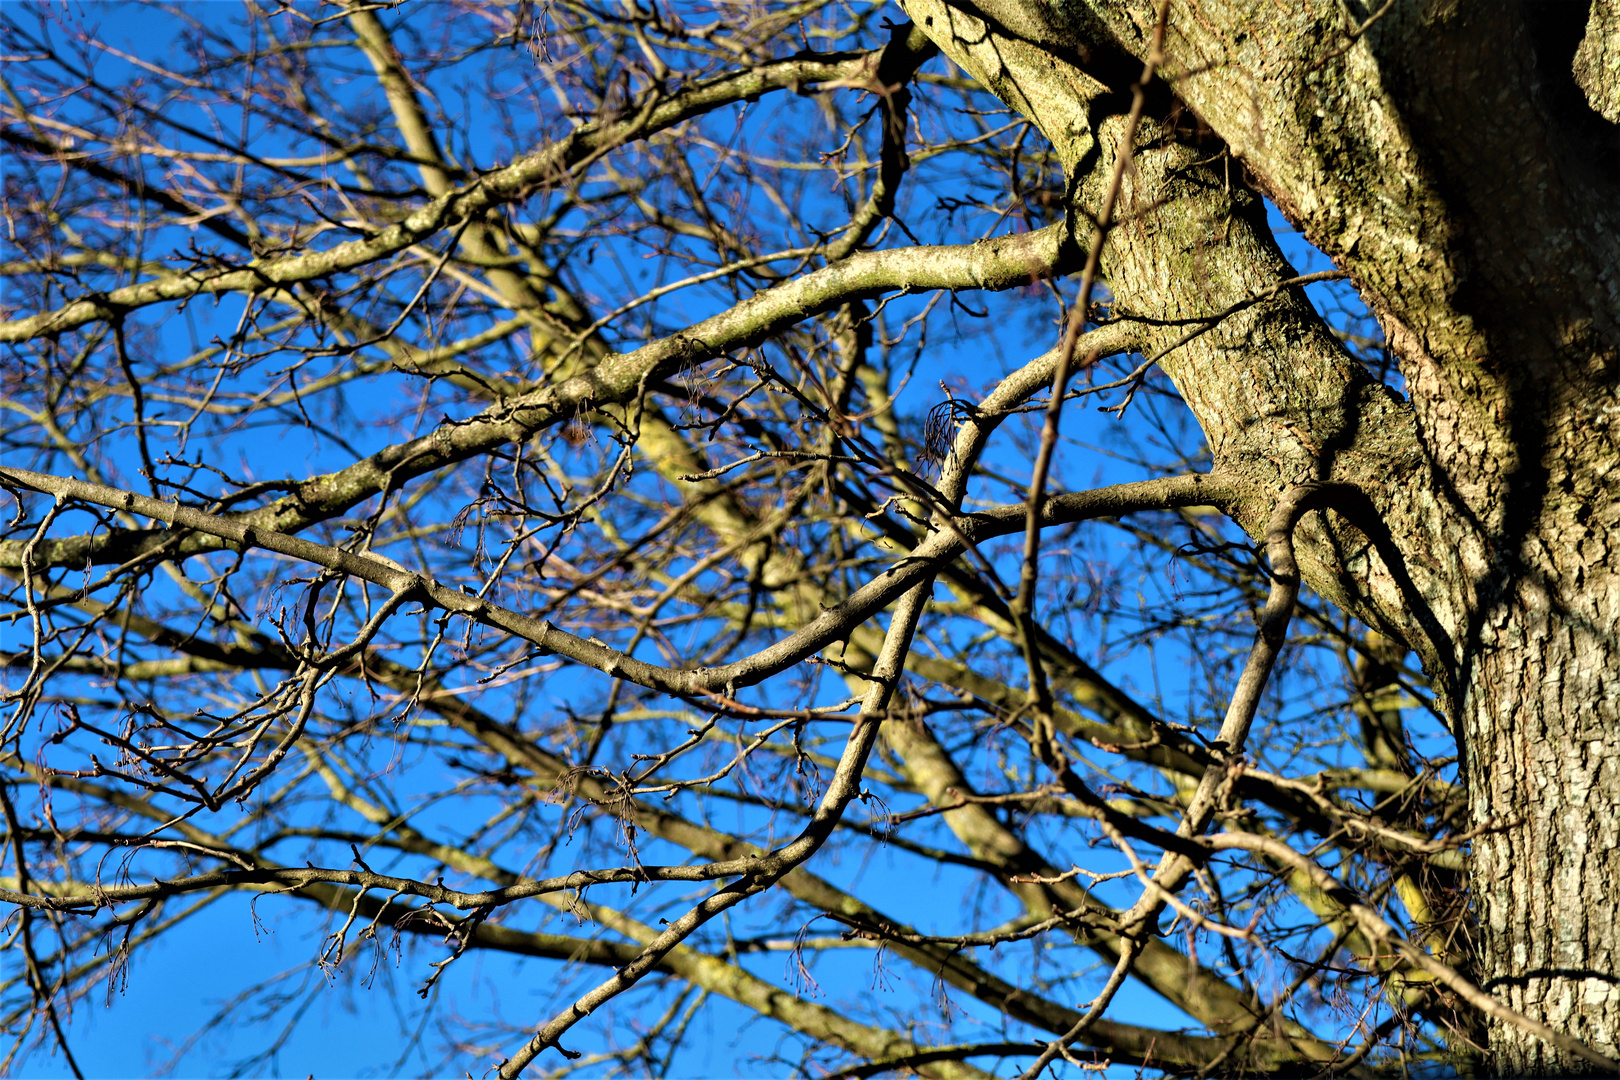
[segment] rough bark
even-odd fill
[[[1572,66],[1574,75],[1592,109],[1611,122],[1620,123],[1620,5],[1611,0],[1596,0],[1592,5],[1584,35]]]
[[[313,672],[315,661],[432,709],[494,761],[484,779],[541,797],[575,798],[622,822],[634,864],[586,874],[595,882],[738,880],[749,893],[773,885],[1009,1017],[1135,1063],[1210,1075],[1360,1067],[1289,1012],[1298,985],[1267,1002],[1237,959],[1210,964],[1166,938],[1131,937],[1155,916],[1122,916],[1059,868],[1065,858],[958,759],[956,742],[882,702],[901,670],[962,691],[1009,728],[1031,714],[1017,679],[905,646],[935,574],[994,638],[1022,639],[1072,701],[1105,722],[1054,708],[1050,723],[1072,740],[1163,769],[1163,796],[1061,801],[1034,789],[1018,814],[1086,816],[1193,860],[1224,750],[1170,731],[953,559],[1019,524],[1023,505],[953,514],[1001,482],[972,468],[994,425],[1052,382],[1056,350],[1003,379],[989,398],[949,417],[958,432],[931,502],[921,498],[883,375],[867,368],[879,299],[925,289],[1008,289],[1071,270],[1112,191],[1122,130],[1134,132],[1113,233],[1097,247],[1116,319],[1082,339],[1079,360],[1139,349],[1163,365],[1206,432],[1216,472],[1052,498],[1046,525],[1148,508],[1213,506],[1261,537],[1279,491],[1332,484],[1332,509],[1308,514],[1295,537],[1302,574],[1318,593],[1373,627],[1354,680],[1368,765],[1341,806],[1331,768],[1306,783],[1236,765],[1226,790],[1253,804],[1216,841],[1275,870],[1334,940],[1328,953],[1363,960],[1401,1012],[1430,1030],[1492,1014],[1489,1065],[1509,1075],[1591,1072],[1547,1043],[1568,1034],[1615,1054],[1620,1014],[1615,958],[1620,869],[1619,544],[1620,210],[1620,9],[1614,5],[1444,6],[1173,0],[1163,54],[1151,46],[1159,0],[902,0],[913,18],[881,53],[801,54],[672,90],[668,80],[501,168],[475,176],[455,165],[382,18],[356,7],[347,13],[424,193],[347,244],[274,255],[220,216],[205,227],[252,255],[190,276],[131,261],[146,278],[0,325],[0,341],[63,337],[111,321],[141,429],[140,388],[124,355],[123,320],[227,290],[296,308],[302,283],[358,271],[454,230],[455,272],[475,268],[510,319],[419,355],[402,338],[380,346],[412,375],[528,328],[543,380],[451,376],[486,409],[320,477],[255,510],[200,509],[103,485],[59,428],[53,404],[33,420],[94,483],[0,467],[0,481],[122,513],[119,527],[0,543],[0,572],[117,563],[131,581],[163,560],[259,547],[391,593],[372,627],[407,602],[462,617],[617,680],[589,744],[524,728],[496,721],[366,643],[301,652],[254,629],[223,645],[148,618],[133,594],[108,603],[42,575],[52,605],[71,606],[158,648],[127,666],[118,652],[63,654],[61,671],[128,681],[199,670]],[[761,288],[726,311],[616,355],[596,332],[609,323],[564,290],[538,229],[502,218],[537,190],[720,106],[805,86],[882,91],[882,158],[868,195],[816,268]],[[663,523],[568,586],[641,620],[627,648],[558,628],[524,609],[369,553],[388,496],[577,422],[609,421],[665,484],[715,547],[695,554],[749,592],[702,589],[636,550],[664,532]],[[28,912],[179,896],[219,886],[294,888],[301,897],[379,914],[394,907],[367,888],[480,912],[463,925],[479,946],[583,959],[620,970],[527,1045],[531,1055],[645,974],[667,971],[883,1066],[965,1076],[968,1047],[933,1047],[791,998],[681,938],[737,899],[706,899],[666,930],[593,906],[628,947],[523,933],[481,921],[495,906],[556,891],[579,877],[526,881],[482,856],[429,841],[389,806],[368,807],[322,766],[332,797],[378,829],[374,842],[500,885],[483,891],[231,853],[222,871],[63,897],[33,891],[21,845],[61,841],[56,828],[24,830],[0,791],[18,870],[1,899]],[[815,661],[833,665],[862,693],[881,668],[825,808],[792,846],[755,846],[651,801],[630,799],[597,755],[627,685],[751,715],[734,691]],[[1015,985],[965,953],[964,939],[920,935],[797,865],[843,813],[874,743],[895,767],[880,783],[928,801],[970,854],[952,857],[1014,894],[1030,920],[1061,928],[1205,1025],[1208,1036],[1085,1020],[1057,994]],[[935,46],[1041,128],[1065,167],[1068,222],[980,243],[858,251],[905,208],[907,80]],[[809,462],[859,434],[856,379],[886,456],[857,457],[889,502],[829,466],[798,488],[785,467],[761,502],[697,437],[683,410],[708,394],[674,385],[699,364],[772,339],[822,349],[821,331],[843,360],[814,378],[806,456],[789,421],[749,419],[736,430]],[[1315,837],[1381,867],[1418,931],[1431,928],[1428,868],[1459,873],[1451,799],[1414,794],[1447,783],[1414,773],[1396,709],[1377,704],[1409,647],[1420,655],[1456,734],[1472,824],[1480,950],[1457,938],[1387,951],[1393,929],[1290,843]],[[1270,234],[1266,195],[1354,280],[1385,326],[1411,388],[1409,402],[1346,352],[1300,290]],[[664,665],[632,658],[663,604],[689,594],[707,617],[789,631],[754,654]],[[820,497],[843,499],[850,533],[902,554],[873,563],[794,551],[791,521],[820,513]],[[1389,821],[1343,809],[1364,792],[1409,796],[1404,856],[1365,838]],[[299,535],[384,494],[359,550]],[[633,852],[636,829],[712,863],[647,867]],[[297,727],[248,781],[200,791],[209,807],[252,790],[301,736]],[[635,592],[595,593],[600,575],[623,571],[657,585],[645,616]],[[769,263],[717,226],[711,238],[722,261]],[[73,166],[115,192],[145,183],[88,160]],[[1434,978],[1433,960],[1463,967],[1497,997]],[[346,311],[330,323],[358,341],[392,335]],[[66,147],[32,128],[3,135],[36,155]],[[182,218],[203,208],[157,187],[142,198]],[[905,591],[889,649],[868,623]],[[1154,831],[1121,810],[1188,821],[1180,835]],[[1158,71],[1145,98],[1126,92],[1147,59]],[[177,829],[209,854],[224,848],[182,818]],[[846,590],[831,569],[863,565],[874,575]],[[34,964],[29,999],[53,1007]],[[92,801],[129,808],[135,801],[100,790]],[[141,529],[133,513],[183,528]],[[1023,938],[1001,927],[973,943]]]
[[[1367,498],[1364,513],[1309,522],[1300,540],[1304,576],[1321,593],[1419,652],[1457,733],[1474,824],[1501,826],[1475,843],[1472,872],[1482,938],[1477,970],[1484,984],[1512,1007],[1613,1055],[1620,1038],[1620,892],[1620,590],[1620,407],[1615,400],[1620,364],[1620,129],[1604,121],[1612,10],[1597,4],[1578,56],[1559,12],[1510,6],[1393,5],[1374,11],[1237,2],[1171,6],[1163,75],[1174,91],[1138,141],[1126,197],[1134,209],[1104,263],[1120,311],[1167,322],[1209,315],[1289,274],[1244,183],[1267,195],[1354,280],[1383,323],[1411,391],[1409,409],[1346,356],[1297,293],[1233,317],[1162,361],[1202,425],[1219,468],[1274,484],[1314,478],[1354,484]],[[1093,211],[1108,173],[1122,91],[1147,54],[1156,3],[985,4],[962,9],[916,0],[906,8],[954,60],[1039,124],[1064,157],[1077,210]],[[1589,1070],[1506,1023],[1490,1027],[1490,1061],[1503,1074]],[[1198,140],[1175,110],[1183,104],[1217,137]],[[1166,344],[1183,329],[1158,329]]]

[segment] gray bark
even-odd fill
[[[1578,53],[1564,52],[1555,13],[1507,5],[1280,5],[1238,2],[1171,5],[1163,74],[1177,100],[1162,100],[1137,141],[1124,218],[1103,263],[1120,312],[1169,321],[1210,315],[1292,272],[1270,241],[1254,190],[1265,194],[1352,278],[1383,324],[1411,389],[1408,406],[1346,356],[1301,294],[1286,295],[1237,315],[1162,362],[1200,421],[1220,468],[1277,486],[1310,478],[1352,484],[1367,497],[1361,512],[1312,514],[1301,533],[1304,578],[1323,595],[1420,654],[1458,739],[1474,825],[1499,827],[1474,843],[1472,885],[1481,935],[1475,975],[1504,1003],[1612,1055],[1620,1038],[1620,643],[1620,213],[1620,128],[1612,125],[1613,10],[1599,3]],[[1038,124],[1065,159],[1077,211],[1093,212],[1107,182],[1123,94],[1147,53],[1157,4],[1113,2],[1029,5],[993,0],[969,8],[912,0],[905,8],[949,56]],[[1489,1065],[1504,1076],[1591,1070],[1508,1023],[1489,1024]],[[1184,105],[1217,136],[1198,140],[1175,110]],[[1150,328],[1145,352],[1184,332]],[[1265,522],[1239,519],[1256,536]]]

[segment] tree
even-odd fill
[[[0,550],[10,612],[0,804],[5,819],[6,1019],[16,1054],[72,1053],[72,1010],[217,901],[323,928],[308,967],[359,988],[394,948],[439,1026],[415,1029],[421,1068],[667,1071],[714,1000],[769,1018],[792,1068],[955,1077],[1112,1063],[1165,1074],[1600,1074],[1620,1068],[1620,396],[1620,11],[1612,2],[1506,5],[904,1],[900,9],[754,5],[247,5],[243,8],[6,7],[4,486],[17,505]],[[544,1016],[465,1012],[467,954],[513,957],[556,980]],[[1302,275],[1278,247],[1284,218],[1332,263]],[[1174,1006],[1159,1023],[1121,1002],[1129,985]],[[166,51],[137,57],[117,43],[132,18]]]

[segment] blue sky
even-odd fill
[[[273,897],[226,896],[141,951],[105,993],[80,1003],[70,1025],[71,1044],[86,1076],[146,1076],[172,1066],[175,1075],[224,1075],[241,1066],[250,1074],[285,1076],[417,1075],[442,1061],[403,1053],[401,1034],[452,1016],[530,1023],[550,1013],[559,981],[594,982],[600,971],[473,953],[451,967],[425,1008],[413,992],[442,948],[424,937],[346,963],[330,978],[311,964],[331,923]],[[1037,302],[1023,292],[982,299],[989,317],[983,324],[959,315],[972,336],[938,332],[918,358],[900,410],[915,418],[940,399],[942,380],[956,393],[977,394],[994,378],[1040,350],[1047,327],[1027,314]],[[964,872],[927,863],[892,847],[876,847],[861,858],[824,858],[813,868],[924,930],[947,932],[960,927],[960,900],[973,880]],[[220,433],[210,450],[261,470],[269,460],[291,476],[331,468],[396,437],[399,401],[380,396],[357,402],[356,424],[335,423],[327,437],[257,425]],[[1084,406],[1070,411],[1062,479],[1073,487],[1141,477],[1133,446],[1152,445],[1187,425],[1172,398],[1146,398],[1117,423]],[[781,1030],[728,1003],[715,1002],[700,1015],[701,1037],[682,1050],[670,1073],[676,1076],[785,1075],[790,1066],[777,1059]],[[1120,654],[1114,629],[1096,635],[1097,662],[1127,689],[1172,708],[1205,692],[1196,663],[1175,640],[1165,640],[1154,653]],[[938,1006],[928,980],[895,961],[881,974],[869,949],[826,951],[812,970],[823,987],[862,985],[899,1016],[922,1015]],[[69,4],[66,26],[79,19],[142,58],[155,58],[174,46],[175,21],[132,6]],[[158,330],[165,348],[181,356],[215,335],[228,336],[243,312],[241,298],[196,303]],[[1376,337],[1351,289],[1336,283],[1311,287],[1311,297],[1338,327]],[[1190,1022],[1159,998],[1132,984],[1115,1005],[1119,1015],[1167,1028]],[[1130,538],[1094,530],[1075,537],[1069,558],[1105,562],[1130,551]],[[555,708],[601,696],[593,677],[562,672],[547,682],[544,695]],[[632,267],[631,279],[660,272],[629,237],[602,244],[602,264]],[[790,936],[798,926],[774,926],[775,901],[766,898],[737,913],[737,936],[774,929]],[[1302,274],[1329,266],[1273,213],[1280,243]],[[395,798],[405,801],[442,787],[443,774],[402,771],[390,778]],[[230,1006],[245,989],[264,984],[291,1004],[266,1022],[254,1022],[259,1002]],[[447,75],[437,98],[450,113],[477,121],[481,103]],[[750,970],[785,985],[794,985],[789,954],[775,950],[748,959]],[[17,1075],[48,1077],[69,1075],[47,1046],[21,1063]],[[1015,478],[1028,472],[1021,445],[1009,438],[987,460]],[[615,1005],[612,1031],[625,1039],[644,1018],[634,995]],[[498,163],[501,147],[471,136],[459,150],[478,166]],[[1173,566],[1135,585],[1148,599],[1177,590]],[[217,0],[183,9],[203,23],[237,14],[237,5]],[[736,123],[738,138],[764,138],[771,114],[755,109]],[[832,220],[840,210],[833,195],[806,188],[808,203]],[[430,811],[446,822],[484,809],[473,801]],[[130,70],[126,61],[103,56],[97,70],[113,81]],[[915,199],[950,181],[921,169]],[[924,301],[897,301],[887,315],[892,326]],[[620,905],[628,899],[605,888],[595,899]],[[611,329],[627,338],[639,332],[633,320]],[[1080,620],[1066,630],[1081,635],[1099,629]],[[692,301],[694,314],[705,313],[712,298]],[[971,1013],[981,1007],[957,998],[953,1005]],[[810,932],[829,935],[837,930],[820,922]],[[1011,908],[994,895],[985,904]],[[828,687],[821,702],[843,693]]]

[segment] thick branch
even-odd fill
[[[388,448],[344,469],[300,483],[295,492],[265,507],[233,518],[244,526],[292,532],[344,512],[370,496],[423,475],[525,439],[546,428],[600,408],[634,399],[648,384],[731,351],[750,347],[805,319],[856,300],[895,291],[1010,289],[1064,271],[1072,254],[1064,225],[1055,225],[1039,231],[967,245],[942,245],[863,253],[759,293],[732,308],[676,334],[627,353],[614,355],[565,382],[496,404],[468,420],[446,422],[430,434]],[[155,549],[168,538],[159,532],[112,530],[106,533],[42,542],[32,555],[35,568],[126,561]],[[222,544],[194,536],[169,553],[173,557],[222,548]],[[20,567],[23,542],[0,542],[0,567]]]
[[[748,658],[713,668],[680,669],[651,664],[498,605],[444,586],[375,556],[362,555],[167,502],[82,481],[1,467],[0,477],[27,488],[155,518],[226,540],[235,549],[262,548],[356,577],[521,638],[545,650],[649,688],[687,696],[759,683],[839,640],[963,552],[965,547],[1020,528],[1025,510],[1020,504],[953,518],[950,529],[931,533],[910,554],[794,633]],[[1042,515],[1045,525],[1056,525],[1147,510],[1200,505],[1239,506],[1248,488],[1217,475],[1196,474],[1061,495],[1048,500]]]
[[[248,292],[331,276],[374,263],[505,204],[519,202],[536,191],[564,180],[571,170],[615,148],[725,106],[776,90],[858,77],[873,63],[869,53],[791,58],[712,78],[665,97],[662,90],[650,90],[631,103],[623,116],[582,125],[563,138],[465,186],[437,197],[399,222],[375,234],[340,244],[328,251],[256,261],[243,267],[206,271],[137,284],[74,301],[54,311],[0,323],[0,342],[19,342],[65,331],[138,308],[205,294]]]

